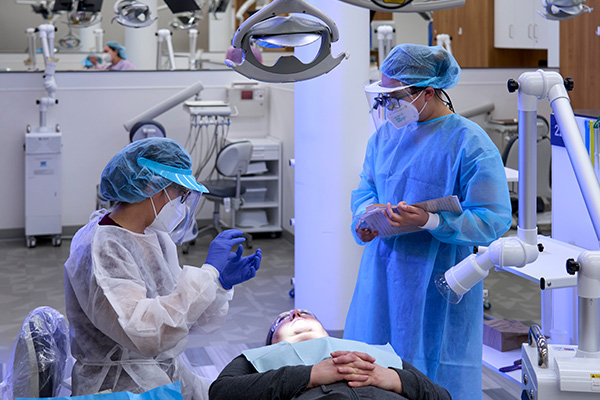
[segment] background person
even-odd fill
[[[222,232],[210,243],[206,262],[201,268],[179,265],[176,244],[181,242],[187,230],[174,228],[191,226],[201,193],[206,190],[192,175],[190,155],[180,144],[168,138],[148,138],[131,143],[112,158],[102,172],[101,193],[106,200],[119,202],[111,213],[101,210],[93,213],[88,224],[79,230],[73,238],[69,257],[64,266],[66,308],[71,334],[71,351],[76,360],[72,374],[72,392],[74,396],[92,394],[107,390],[140,393],[156,387],[180,380],[184,399],[207,399],[208,384],[196,376],[181,363],[178,356],[185,350],[190,330],[195,327],[208,331],[216,330],[224,321],[233,292],[232,287],[253,277],[260,266],[261,250],[242,258],[242,231],[230,230]]]
[[[305,310],[291,310],[278,316],[273,323],[267,337],[267,347],[245,351],[226,366],[210,388],[210,400],[236,399],[245,400],[347,398],[393,400],[407,399],[414,400],[418,399],[443,400],[450,399],[448,392],[432,382],[424,375],[408,363],[404,362],[394,353],[389,353],[364,344],[342,339],[328,338],[328,334],[313,314]],[[354,348],[366,349],[388,360],[399,367],[384,368],[376,358],[366,352],[350,350]],[[331,352],[318,350],[324,343],[338,349]],[[298,355],[302,357],[303,363],[289,362]],[[268,369],[260,373],[255,365],[260,369]],[[314,363],[306,362],[314,359]],[[303,342],[300,346],[294,345]]]
[[[113,70],[134,70],[135,66],[131,61],[127,59],[126,51],[125,47],[116,42],[108,42],[103,49],[102,58],[102,64],[98,59],[98,57],[94,54],[89,55],[87,59],[93,66],[92,69]]]
[[[359,187],[351,193],[351,206],[354,217],[352,229],[359,244],[365,244],[356,286],[343,333],[345,338],[376,344],[390,343],[403,360],[410,362],[459,399],[482,399],[481,381],[482,364],[483,284],[479,283],[456,305],[448,303],[438,292],[433,279],[471,254],[473,245],[487,245],[501,236],[509,229],[511,221],[511,206],[503,163],[498,150],[484,130],[473,122],[454,113],[450,100],[444,90],[455,86],[460,76],[460,68],[453,56],[441,47],[401,44],[392,50],[381,65],[382,80],[367,87],[367,92],[375,92],[373,115],[382,117],[378,130],[369,140]],[[414,233],[383,237],[359,226],[360,215],[372,203],[388,204],[388,217],[392,226],[419,226],[423,229]],[[462,206],[463,213],[440,212],[433,214],[405,205],[456,194]],[[398,205],[399,213],[392,212],[391,205]]]

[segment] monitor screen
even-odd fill
[[[77,11],[99,12],[101,11],[103,0],[79,0],[77,7]]]
[[[184,12],[196,11],[200,9],[194,0],[163,0],[167,5],[173,14]]]
[[[73,4],[73,0],[56,0],[54,3],[53,12],[62,11],[71,11]]]

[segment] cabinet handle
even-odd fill
[[[535,24],[533,26],[533,37],[534,39],[538,39],[538,26],[539,25]]]
[[[528,36],[529,38],[533,38],[532,35],[532,24],[528,24]]]
[[[514,29],[514,25],[510,24],[509,27],[508,34],[509,38],[513,38]]]

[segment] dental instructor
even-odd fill
[[[352,192],[351,201],[353,216],[352,229],[357,242],[365,245],[356,285],[345,327],[344,338],[375,344],[391,343],[397,354],[449,391],[454,399],[482,399],[482,370],[483,287],[481,282],[473,287],[458,304],[450,304],[439,294],[435,284],[435,278],[471,254],[473,246],[490,244],[509,229],[511,221],[511,207],[505,172],[499,151],[484,130],[475,123],[455,113],[446,89],[454,87],[459,80],[461,70],[453,56],[440,46],[433,47],[402,43],[392,50],[381,65],[382,80],[364,88],[372,97],[372,114],[378,129],[370,138],[358,188]],[[361,215],[373,203],[388,204],[387,214],[390,224],[395,227],[421,227],[417,232],[382,237],[359,224]],[[430,213],[409,204],[455,195],[464,211],[460,214],[445,211]],[[391,206],[397,207],[400,212],[393,212]]]

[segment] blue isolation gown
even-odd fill
[[[455,113],[429,121],[412,124],[399,130],[387,123],[370,139],[358,189],[352,192],[353,233],[360,215],[369,204],[405,201],[409,204],[450,195],[458,196],[464,213],[439,212],[440,225],[434,230],[377,238],[365,245],[356,286],[346,322],[344,338],[375,344],[391,343],[398,355],[422,371],[431,379],[448,390],[455,399],[482,399],[481,373],[482,359],[483,289],[481,282],[474,286],[457,305],[449,304],[437,291],[434,279],[469,255],[474,245],[487,245],[509,230],[511,219],[511,206],[505,173],[499,152],[486,133],[475,123]],[[354,232],[357,243],[363,244]]]

